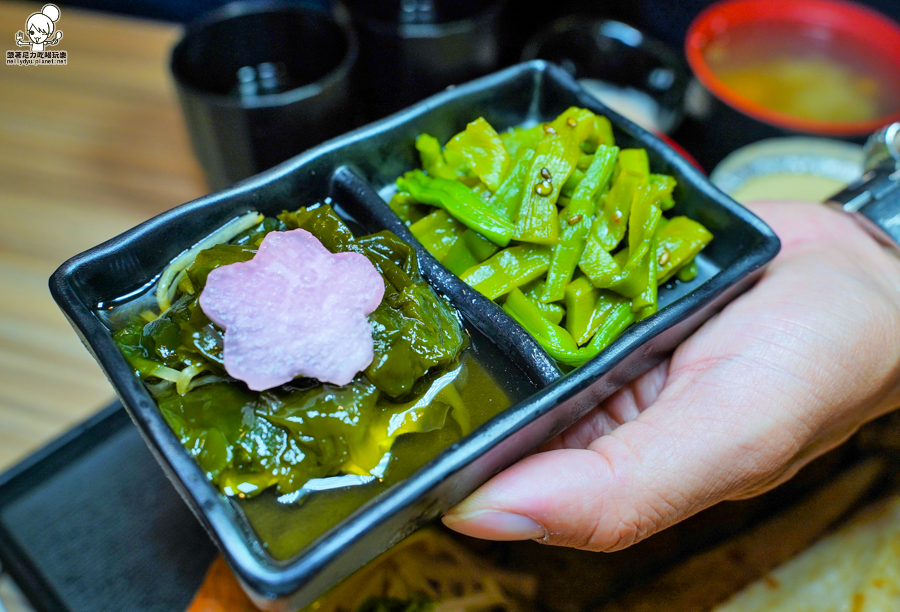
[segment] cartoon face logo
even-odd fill
[[[18,31],[16,35],[16,42],[18,46],[30,46],[32,51],[43,51],[44,47],[58,44],[62,37],[62,30],[54,33],[55,27],[54,23],[60,18],[60,10],[55,4],[46,4],[40,11],[29,16],[26,22],[26,30],[30,42],[26,41],[23,31]]]

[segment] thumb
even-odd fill
[[[782,394],[735,364],[741,376],[726,364],[713,375],[695,370],[672,376],[656,401],[637,418],[594,440],[587,448],[551,450],[528,457],[493,478],[444,517],[445,525],[465,535],[494,540],[536,539],[544,543],[601,551],[620,550],[717,502],[744,494],[765,482],[777,480],[796,469],[792,460],[801,456],[802,436],[790,431],[788,414],[795,405],[788,393]],[[753,407],[751,418],[746,407]]]

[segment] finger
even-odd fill
[[[785,301],[783,285],[797,287],[802,281],[792,277],[789,282],[758,289],[754,301],[739,299],[680,347],[671,359],[665,384],[656,401],[635,419],[598,438],[584,450],[562,449],[534,455],[495,477],[445,517],[446,525],[464,534],[491,539],[536,538],[543,542],[597,550],[614,550],[628,546],[719,501],[749,492],[756,484],[792,467],[817,433],[812,412],[820,403],[821,388],[795,373],[815,366],[817,358],[829,359],[831,355],[812,357],[808,342],[820,332],[811,328],[805,337],[792,327],[783,332],[772,326],[780,324],[758,314],[760,301]],[[778,364],[801,362],[785,371]]]
[[[742,399],[760,407],[790,400],[778,393],[766,398],[766,390],[735,389],[700,374],[682,377],[680,383],[666,389],[655,404],[636,419],[597,439],[586,449],[560,449],[532,455],[497,476],[445,516],[445,525],[465,535],[496,540],[536,539],[545,543],[604,551],[621,549],[706,507],[743,491],[746,487],[787,465],[802,445],[771,412],[746,421],[728,405],[737,390]],[[735,373],[724,370],[724,381]]]
[[[627,422],[634,420],[642,412],[655,402],[665,384],[668,373],[669,358],[664,361],[628,384],[582,418],[575,424],[546,443],[540,450],[544,451],[568,448],[581,449],[586,448],[595,440]]]

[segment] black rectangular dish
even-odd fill
[[[705,177],[655,136],[603,107],[558,67],[538,61],[519,65],[440,94],[384,120],[328,142],[245,182],[176,208],[66,262],[50,279],[51,292],[111,381],[152,452],[220,549],[256,603],[267,610],[295,610],[430,520],[438,516],[492,476],[568,426],[617,389],[654,365],[709,317],[752,284],[779,249],[779,241],[765,224],[713,187]],[[233,218],[250,210],[271,214],[329,199],[368,233],[388,229],[416,247],[424,277],[461,312],[476,352],[503,386],[512,405],[445,449],[411,476],[389,488],[291,555],[272,555],[239,508],[218,492],[169,428],[151,396],[120,353],[97,311],[110,299],[146,291],[173,258]],[[377,193],[419,162],[412,142],[423,131],[443,141],[480,115],[499,129],[552,118],[570,106],[582,106],[610,118],[621,146],[646,148],[654,171],[673,175],[678,182],[675,212],[697,219],[716,237],[698,259],[699,275],[689,283],[674,283],[660,290],[660,311],[626,330],[615,342],[588,363],[564,375],[534,339],[497,306],[467,286],[425,252]]]

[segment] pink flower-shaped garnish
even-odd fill
[[[345,385],[370,364],[374,356],[372,332],[367,316],[379,306],[384,294],[384,280],[370,261],[361,254],[345,252],[332,254],[308,231],[298,229],[267,234],[253,260],[220,267],[211,272],[199,300],[203,312],[215,323],[224,329],[224,366],[229,375],[246,383],[251,390],[260,391],[286,383],[299,375],[338,385]]]

